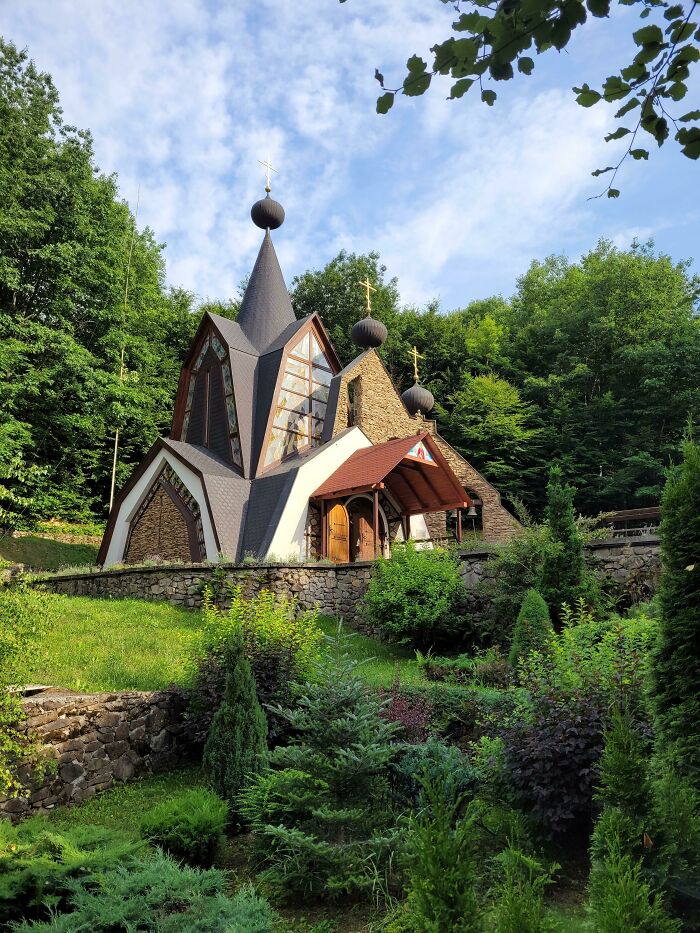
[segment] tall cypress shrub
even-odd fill
[[[700,445],[688,438],[683,447],[683,462],[669,474],[662,498],[661,544],[663,568],[659,594],[662,620],[652,668],[655,726],[659,753],[678,775],[685,777],[700,793],[700,592]]]
[[[225,662],[227,670],[225,690],[222,703],[213,720],[204,749],[203,767],[213,788],[229,805],[231,814],[238,811],[237,796],[250,777],[260,772],[266,763],[267,753],[267,721],[256,696],[256,687],[249,662],[245,656],[242,629],[238,628],[232,633],[225,652]]]
[[[554,635],[554,631],[548,607],[544,599],[536,589],[531,588],[526,593],[514,627],[509,655],[509,662],[514,668],[520,659],[535,650],[545,652],[548,648]]]
[[[547,489],[547,503],[545,516],[552,544],[545,552],[539,589],[555,619],[559,619],[563,602],[572,605],[582,595],[583,583],[586,571],[583,553],[583,541],[575,522],[573,503],[575,488],[563,481],[561,467],[555,465],[551,467]]]

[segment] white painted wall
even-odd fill
[[[334,440],[324,444],[313,458],[299,468],[293,485],[267,553],[264,557],[272,555],[282,559],[291,557],[303,560],[305,556],[305,535],[309,499],[316,489],[344,463],[353,452],[373,445],[359,427],[355,426]]]
[[[172,468],[199,505],[203,529],[207,560],[216,561],[218,557],[218,550],[200,478],[167,450],[162,449],[121,504],[105,561],[105,567],[122,562],[128,538],[129,524],[144,496],[150,488],[155,478],[166,463]]]

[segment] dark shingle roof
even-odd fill
[[[269,232],[268,230],[265,235],[245,292],[237,320],[241,330],[249,342],[260,352],[264,351],[285,329],[296,321],[291,302]]]

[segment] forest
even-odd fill
[[[507,501],[524,503],[536,516],[542,513],[549,467],[554,461],[577,489],[576,506],[584,513],[658,504],[667,469],[675,461],[686,425],[700,414],[700,282],[689,259],[675,260],[656,251],[651,241],[620,248],[602,239],[577,261],[560,255],[532,262],[519,279],[514,295],[485,297],[449,311],[435,301],[422,308],[404,304],[399,284],[374,251],[362,256],[342,252],[321,268],[312,268],[292,280],[290,290],[298,317],[318,310],[344,363],[356,355],[348,337],[352,325],[365,311],[359,280],[367,276],[377,286],[372,312],[388,326],[389,336],[380,353],[401,390],[412,382],[411,346],[422,354],[421,378],[438,400],[434,413],[440,433],[499,488]],[[153,230],[140,228],[119,192],[118,179],[96,165],[90,133],[64,123],[57,88],[17,47],[0,39],[0,518],[4,526],[28,526],[39,517],[103,521],[108,508],[115,430],[121,434],[116,486],[121,485],[156,438],[168,431],[180,366],[204,309],[235,318],[241,294],[213,303],[166,282],[166,249]]]

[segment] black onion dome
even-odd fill
[[[434,405],[434,397],[430,391],[416,382],[413,386],[403,392],[401,397],[410,414],[414,415],[419,411],[424,414],[430,411]]]
[[[381,346],[387,338],[388,334],[386,326],[380,321],[368,315],[356,323],[351,330],[351,338],[354,344],[363,349],[375,348]]]
[[[259,227],[263,229],[275,229],[281,226],[285,218],[285,211],[281,204],[273,199],[267,193],[266,197],[256,202],[251,209],[251,216],[254,223]]]

